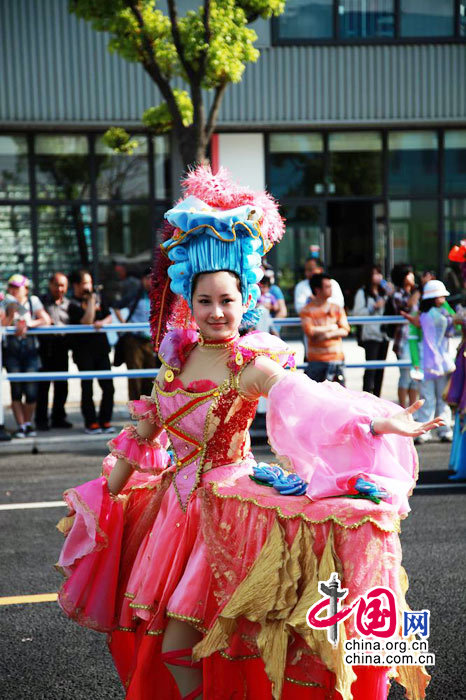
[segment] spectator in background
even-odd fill
[[[157,366],[149,330],[145,331],[136,331],[124,334],[124,358],[128,369],[151,369]],[[149,322],[150,308],[149,292],[151,285],[151,269],[147,268],[144,272],[139,283],[139,289],[130,307],[126,322],[140,323]],[[129,400],[138,400],[141,395],[150,396],[155,375],[154,377],[140,378],[128,378],[128,388]],[[120,310],[116,310],[117,316],[121,322],[125,322]]]
[[[344,358],[342,338],[347,336],[350,330],[344,309],[331,301],[332,295],[332,281],[329,276],[322,273],[313,275],[310,280],[313,297],[300,312],[302,327],[307,340],[307,355],[308,365],[305,372],[310,378],[318,382],[327,380],[336,381],[343,385],[345,384],[344,369]]]
[[[266,277],[270,283],[270,292],[275,298],[277,302],[277,309],[271,312],[272,316],[278,318],[287,318],[287,308],[283,292],[275,282],[275,273],[272,267],[268,263],[264,262],[262,266],[264,273],[263,282]]]
[[[297,313],[299,314],[303,308],[313,296],[310,281],[313,275],[323,273],[323,262],[318,258],[310,256],[306,260],[304,269],[305,275],[305,279],[301,281],[295,286],[294,295],[294,305]],[[336,280],[330,278],[332,291],[329,301],[344,309],[344,297],[340,286]]]
[[[49,279],[49,291],[40,299],[54,326],[60,326],[69,325],[69,300],[66,296],[68,288],[68,280],[65,274],[61,272],[54,272]],[[45,335],[39,338],[39,352],[43,372],[68,372],[68,356],[69,344],[66,334]],[[72,424],[67,419],[65,407],[68,391],[68,381],[59,380],[53,382],[53,403],[51,417],[51,424],[53,428],[71,428]],[[45,431],[50,429],[48,414],[49,381],[39,382],[35,422],[38,430]]]
[[[69,308],[69,314],[70,324],[93,324],[96,329],[100,331],[104,325],[110,323],[112,319],[109,309],[96,294],[93,289],[93,282],[91,274],[87,270],[81,269],[70,274],[70,279],[73,289],[73,296],[70,301]],[[113,407],[114,388],[112,379],[98,379],[99,384],[102,390],[102,396],[98,420],[93,399],[93,379],[81,381],[82,394],[81,399],[81,409],[84,420],[84,430],[87,434],[106,433],[115,432],[111,422]],[[105,370],[111,370],[109,355],[110,348],[105,331],[93,333],[77,334],[70,337],[74,360],[80,371]]]
[[[421,288],[423,288],[427,282],[433,280],[437,279],[435,271],[431,270],[426,270],[421,273],[420,278],[421,284]]]
[[[434,279],[426,282],[420,303],[420,322],[422,330],[422,366],[424,377],[421,383],[420,394],[425,403],[417,411],[416,420],[431,420],[429,417],[440,416],[444,422],[438,429],[438,436],[442,442],[451,442],[453,435],[451,424],[451,410],[443,397],[447,387],[448,376],[455,368],[455,364],[450,354],[449,339],[454,333],[454,318],[445,305],[446,297],[450,295],[443,282]],[[428,432],[419,436],[415,439],[415,443],[423,443],[431,439],[431,434]]]
[[[140,289],[140,280],[133,274],[129,272],[128,267],[125,263],[114,259],[113,263],[115,273],[118,279],[118,292],[115,306],[118,308],[129,308],[133,302]]]
[[[278,300],[271,291],[270,278],[264,275],[262,279],[259,283],[261,294],[259,298],[258,303],[261,307],[267,309],[271,316],[275,315],[279,309]]]
[[[419,291],[416,285],[412,266],[407,264],[397,264],[392,270],[391,275],[392,281],[395,286],[395,290],[391,298],[392,310],[395,316],[404,312],[411,315],[417,311],[420,297]],[[398,388],[398,397],[400,405],[405,408],[414,403],[418,398],[418,383],[411,375],[410,367],[401,367]],[[393,350],[399,360],[411,360],[409,345],[409,324],[395,326]]]
[[[352,314],[358,316],[383,316],[386,300],[385,289],[381,286],[384,280],[380,266],[375,265],[368,268],[364,285],[356,292]],[[364,348],[366,361],[382,361],[386,359],[389,341],[381,323],[357,325],[358,339],[358,344]],[[364,373],[363,384],[363,390],[380,397],[384,372],[383,368],[374,370],[366,369]]]
[[[15,325],[16,329],[15,335],[7,335],[4,342],[4,362],[7,372],[37,372],[40,367],[37,336],[27,334],[28,329],[50,324],[50,319],[38,297],[33,295],[29,296],[29,279],[21,274],[14,274],[8,280],[7,293],[3,301],[4,311],[1,321],[3,326],[10,326]],[[37,398],[38,382],[11,382],[12,409],[17,425],[17,429],[14,434],[15,439],[36,436],[32,423]],[[21,401],[25,396],[25,403]]]

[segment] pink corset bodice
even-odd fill
[[[241,394],[239,387],[242,370],[259,355],[268,355],[284,366],[294,366],[294,358],[283,341],[263,333],[252,333],[240,338],[228,349],[225,357],[229,376],[218,386],[209,379],[191,381],[186,388],[176,374],[182,369],[198,337],[196,332],[177,329],[166,334],[160,349],[159,356],[166,369],[162,386],[156,381],[153,397],[143,397],[138,401],[130,402],[133,418],[150,420],[163,428],[170,442],[176,461],[173,483],[181,508],[185,510],[191,495],[198,486],[203,473],[218,467],[240,463],[250,455],[250,437],[248,432],[256,411],[258,400],[251,400]]]
[[[235,377],[231,375],[222,385],[203,392],[190,392],[180,388],[167,392],[157,384],[154,399],[159,423],[164,427],[169,438],[176,460],[176,471],[174,477],[174,485],[181,507],[185,509],[190,496],[199,484],[202,473],[219,466],[240,462],[246,458],[250,451],[250,440],[248,430],[254,417],[258,401],[249,401],[240,395]]]

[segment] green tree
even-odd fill
[[[174,130],[184,166],[205,161],[207,148],[215,127],[221,102],[228,84],[240,81],[247,63],[258,61],[259,51],[253,46],[258,35],[247,25],[259,18],[268,19],[283,12],[286,0],[204,0],[202,5],[180,17],[175,0],[167,0],[168,13],[164,14],[156,5],[156,0],[70,0],[70,11],[89,22],[95,30],[109,33],[110,37],[108,48],[129,61],[140,63],[159,89],[164,100],[161,105],[147,109],[142,118],[145,125],[156,133]],[[130,153],[135,144],[123,129],[113,128],[107,132],[106,144],[118,150]],[[173,79],[180,77],[187,83],[188,91],[173,88]],[[206,91],[213,91],[213,96],[208,110],[204,99]]]

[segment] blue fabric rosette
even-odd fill
[[[286,473],[283,469],[276,465],[270,465],[264,462],[260,462],[253,469],[253,476],[250,477],[258,483],[270,486],[276,490],[282,495],[293,496],[300,496],[305,494],[308,484],[296,474],[292,473]]]

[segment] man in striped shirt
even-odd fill
[[[304,306],[300,313],[303,330],[307,338],[307,354],[308,366],[305,371],[310,378],[321,383],[323,380],[337,381],[344,386],[345,381],[344,372],[344,358],[342,338],[347,336],[350,329],[344,309],[329,301],[332,294],[331,278],[325,274],[314,274],[310,281],[313,297],[309,303]]]

